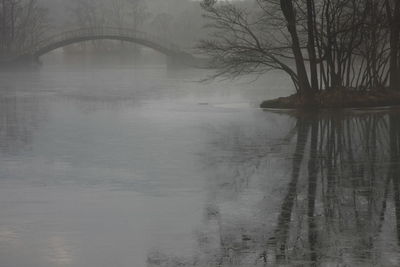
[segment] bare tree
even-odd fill
[[[165,13],[160,13],[155,16],[152,20],[150,24],[150,28],[157,36],[161,36],[162,38],[166,38],[170,35],[172,34],[172,27],[174,18],[172,15]]]
[[[132,27],[136,30],[140,30],[142,27],[144,23],[149,17],[150,14],[147,10],[147,5],[145,1],[143,0],[126,0],[128,4],[129,14],[129,15],[131,19],[131,27]]]
[[[1,50],[5,53],[10,53],[38,41],[44,34],[47,28],[47,10],[39,5],[37,0],[2,0],[0,3],[0,28]]]
[[[389,79],[393,89],[398,88],[400,84],[396,79],[400,76],[400,5],[398,1],[384,0],[309,0],[305,1],[283,0],[257,0],[258,8],[255,9],[241,3],[209,1],[203,1],[202,6],[205,11],[205,16],[209,21],[207,27],[215,30],[210,39],[200,42],[200,48],[211,56],[219,70],[215,76],[223,75],[234,76],[252,73],[261,73],[274,69],[285,71],[292,79],[299,94],[311,99],[320,90],[378,90],[386,87]]]
[[[297,91],[301,90],[301,84],[298,73],[292,68],[287,60],[291,58],[290,52],[292,47],[287,41],[287,36],[283,29],[284,25],[281,17],[275,16],[278,11],[275,6],[271,6],[271,12],[274,16],[267,16],[262,12],[254,14],[248,10],[239,7],[231,3],[225,3],[219,6],[214,2],[205,2],[201,5],[206,12],[204,16],[209,22],[206,27],[214,30],[209,40],[202,40],[199,44],[199,49],[211,55],[215,65],[219,67],[219,70],[214,77],[223,76],[228,76],[232,77],[244,74],[256,73],[259,74],[272,70],[283,70],[290,76]],[[267,37],[264,33],[268,31],[270,32]]]
[[[400,80],[399,76],[400,72],[400,52],[399,48],[400,44],[400,2],[395,0],[385,0],[386,14],[388,19],[390,32],[390,50],[391,48],[390,57],[390,84],[391,88],[396,90],[400,90]]]

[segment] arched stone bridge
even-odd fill
[[[102,27],[98,27],[94,28],[82,28],[68,31],[49,37],[21,50],[21,52],[13,56],[12,62],[13,61],[37,60],[41,56],[58,48],[61,48],[68,45],[85,41],[106,39],[109,40],[117,40],[135,43],[151,48],[164,54],[174,61],[183,63],[189,65],[197,65],[198,61],[189,53],[182,50],[176,45],[168,41],[144,32],[124,28]]]

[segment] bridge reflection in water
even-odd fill
[[[145,32],[125,28],[103,27],[92,27],[90,28],[82,28],[63,32],[49,37],[22,49],[15,53],[7,57],[4,61],[14,62],[23,61],[38,60],[39,57],[56,49],[61,48],[76,43],[95,40],[115,40],[129,42],[139,44],[153,49],[167,56],[170,60],[170,62],[179,62],[184,64],[196,66],[200,64],[201,60],[196,58],[192,55],[182,49],[177,45],[169,41],[150,34]]]
[[[203,229],[198,231],[198,250],[192,258],[181,259],[156,250],[148,254],[149,266],[213,266],[400,266],[400,110],[385,110],[372,112],[351,111],[319,114],[297,114],[292,117],[294,124],[293,130],[283,138],[268,138],[268,132],[257,131],[250,135],[241,128],[231,127],[232,138],[223,137],[214,139],[215,156],[207,154],[208,168],[213,169],[217,175],[211,177],[210,202],[206,204]]]

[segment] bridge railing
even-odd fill
[[[181,53],[182,51],[178,46],[162,38],[140,31],[125,28],[107,27],[92,27],[90,28],[82,28],[66,31],[59,34],[54,35],[48,38],[42,40],[38,42],[31,46],[25,48],[21,50],[21,55],[33,54],[41,49],[56,43],[63,42],[72,39],[76,38],[93,37],[102,37],[106,36],[117,37],[125,37],[151,42],[169,50],[176,53]]]

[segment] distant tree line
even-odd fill
[[[108,27],[114,27],[134,29],[135,30],[149,32],[156,36],[177,42],[183,42],[188,46],[192,45],[196,42],[203,23],[203,19],[201,15],[201,9],[198,3],[184,0],[168,0],[169,4],[161,3],[155,3],[145,0],[71,0],[66,6],[70,16],[65,28]],[[94,41],[90,43],[97,49],[120,49],[119,45],[115,46],[115,42]],[[178,5],[171,9],[166,9],[165,6],[174,6]]]
[[[107,26],[122,27],[138,29],[142,26],[144,22],[148,17],[147,5],[145,0],[110,0],[106,1],[102,0],[71,0],[70,9],[72,16],[73,24],[79,27],[98,27]]]
[[[0,0],[0,56],[7,56],[19,51],[49,36],[71,29],[91,27],[120,27],[149,32],[162,38],[173,40],[185,47],[191,47],[203,33],[200,28],[204,21],[201,15],[201,8],[197,2],[182,0],[157,1],[139,0],[71,0],[67,1],[45,0]],[[117,42],[92,41],[90,48],[121,49]],[[81,48],[86,46],[80,44]]]
[[[245,7],[240,3],[212,0],[203,0],[202,5],[209,23],[207,27],[214,30],[212,37],[200,43],[199,48],[213,57],[214,62],[219,68],[216,76],[226,75],[231,76],[253,73],[263,73],[270,70],[282,70],[288,74],[299,94],[312,97],[321,90],[334,90],[341,89],[364,90],[380,89],[388,87],[400,90],[400,1],[396,0],[256,0],[253,8]]]
[[[47,10],[39,5],[37,0],[0,0],[0,54],[5,54],[21,49],[27,45],[35,42],[42,37],[45,32],[47,24]]]

